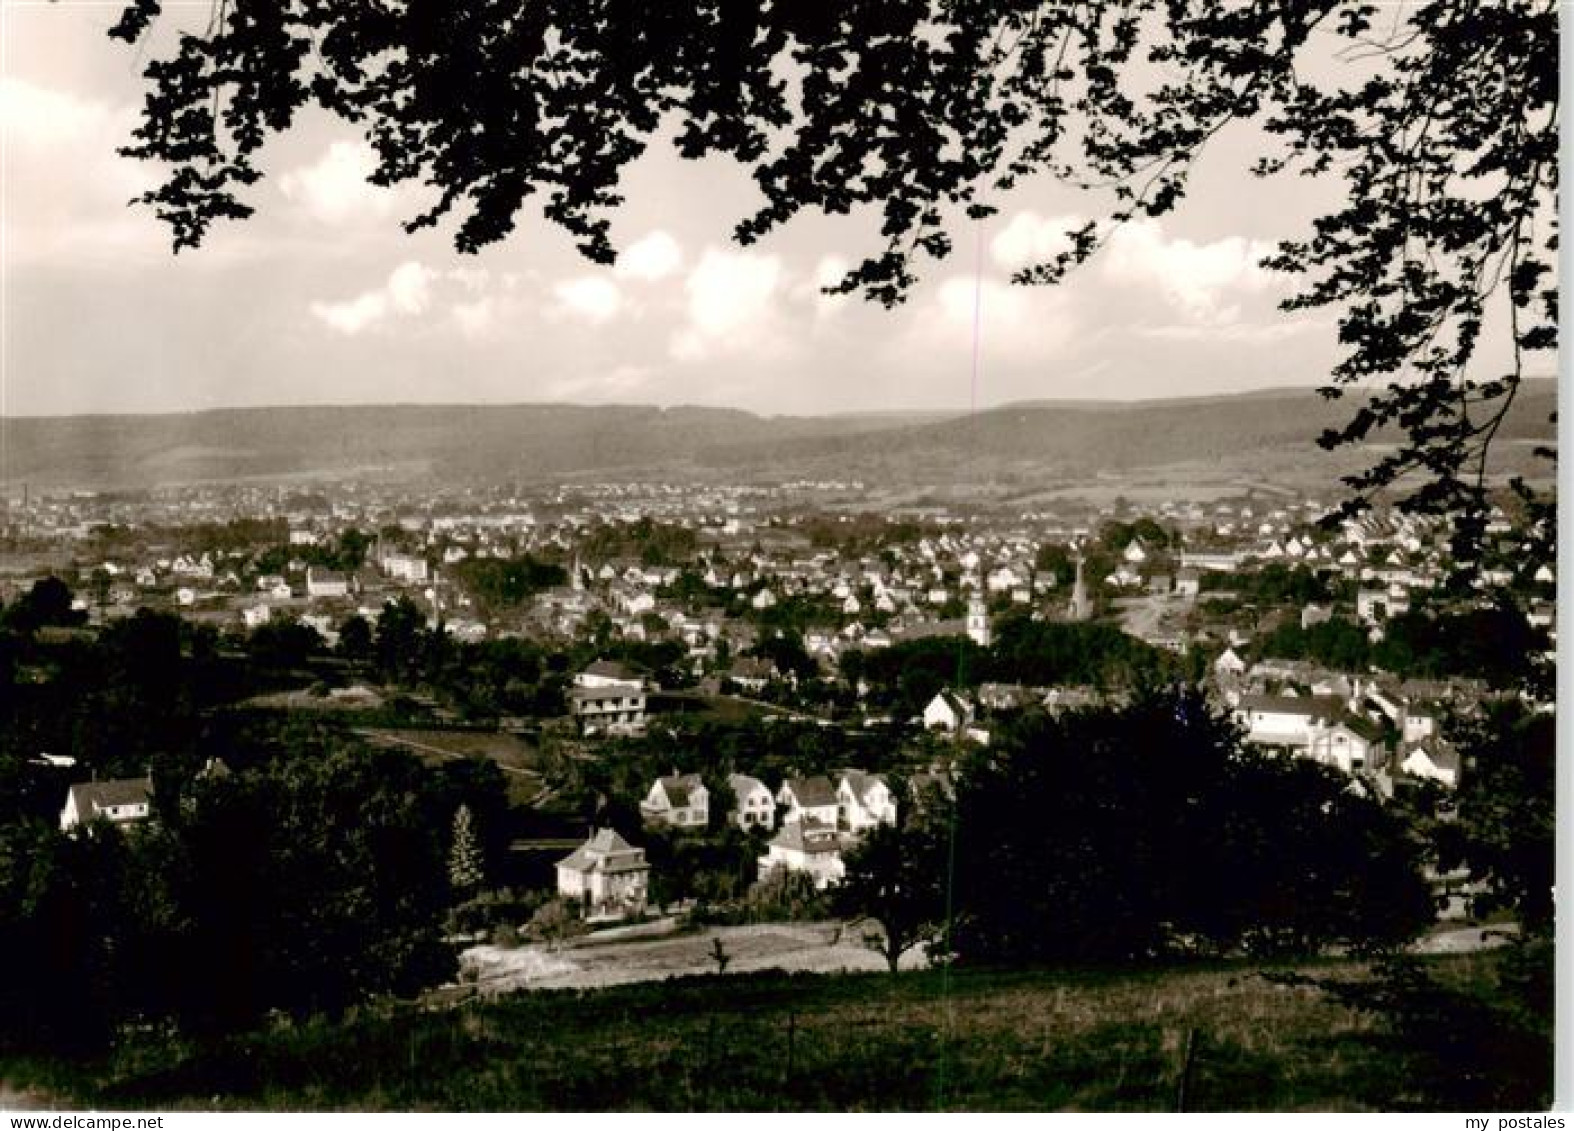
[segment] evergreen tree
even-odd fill
[[[465,896],[472,895],[483,886],[485,878],[484,862],[478,839],[474,830],[472,813],[468,805],[462,804],[455,810],[448,866],[449,881],[456,895]]]

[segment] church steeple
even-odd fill
[[[1088,593],[1084,576],[1084,559],[1082,548],[1078,546],[1075,567],[1075,577],[1069,612],[1071,619],[1075,621],[1087,620],[1091,614],[1091,603]]]
[[[991,634],[986,601],[981,590],[975,590],[969,599],[966,620],[966,628],[968,637],[981,647],[988,647],[991,643]]]

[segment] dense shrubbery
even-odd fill
[[[446,867],[452,799],[441,778],[407,755],[334,743],[317,747],[294,744],[285,758],[230,774],[156,782],[155,819],[141,825],[84,827],[67,834],[35,822],[6,825],[0,843],[0,930],[7,942],[8,960],[0,970],[0,1001],[15,1040],[67,1046],[104,1041],[121,1023],[170,1023],[192,1032],[228,1031],[254,1025],[270,1012],[335,1014],[372,995],[413,993],[451,975],[456,966],[440,930],[451,899]]]
[[[1385,621],[1382,638],[1373,643],[1364,629],[1339,616],[1303,629],[1297,622],[1286,622],[1265,636],[1258,647],[1263,656],[1311,660],[1335,670],[1361,672],[1373,666],[1400,676],[1433,677],[1459,676],[1482,679],[1496,687],[1516,686],[1529,679],[1536,654],[1549,646],[1545,634],[1534,629],[1518,609],[1507,605],[1440,613],[1417,611],[1401,613]]]
[[[452,577],[475,601],[484,612],[495,613],[521,606],[538,592],[567,583],[567,571],[560,565],[540,561],[528,554],[509,560],[486,557],[472,557],[454,564],[450,569]]]
[[[899,643],[891,647],[844,653],[840,673],[853,684],[863,678],[871,686],[870,704],[891,709],[903,718],[919,714],[936,693],[944,688],[973,689],[986,680],[1037,686],[1091,685],[1109,689],[1128,689],[1176,674],[1176,659],[1109,624],[1039,621],[1021,613],[1000,618],[993,643],[987,649],[962,636],[930,637]]]
[[[951,908],[950,943],[963,962],[1120,961],[1155,957],[1176,950],[1269,954],[1314,952],[1328,945],[1375,946],[1404,942],[1434,920],[1435,908],[1420,871],[1422,848],[1397,813],[1351,790],[1348,777],[1307,761],[1263,758],[1243,748],[1232,725],[1191,692],[1146,695],[1129,708],[1027,717],[969,758],[960,772],[954,809],[935,799],[891,860],[928,856],[921,873],[952,876],[950,892],[935,888],[930,918],[937,922]],[[854,854],[849,865],[855,884],[878,893],[883,868],[866,854]],[[883,897],[870,896],[862,912],[881,919]],[[897,913],[910,921],[917,913],[904,903]]]
[[[1238,600],[1263,605],[1293,604],[1298,605],[1333,600],[1337,591],[1326,577],[1303,566],[1291,566],[1280,563],[1271,563],[1257,569],[1244,572],[1203,571],[1199,579],[1202,592],[1227,591],[1234,594]]]

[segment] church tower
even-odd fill
[[[975,591],[969,599],[966,620],[966,630],[968,637],[981,647],[987,647],[992,643],[986,602],[981,591]]]
[[[1072,621],[1086,621],[1091,615],[1091,603],[1088,593],[1083,571],[1084,561],[1080,547],[1077,552],[1075,577],[1069,612]]]

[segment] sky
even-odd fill
[[[804,216],[748,250],[729,242],[732,226],[759,202],[743,171],[721,160],[693,163],[658,145],[630,169],[612,235],[622,254],[612,268],[582,260],[561,231],[528,213],[508,240],[471,257],[453,251],[450,227],[409,237],[398,225],[421,207],[419,189],[381,190],[365,183],[371,152],[346,125],[313,117],[268,146],[252,219],[219,226],[200,249],[171,255],[167,232],[149,212],[126,202],[153,181],[152,171],[114,154],[135,125],[144,59],[168,42],[171,18],[138,50],[106,38],[118,3],[3,1],[0,74],[4,321],[0,416],[184,411],[247,405],[560,402],[727,406],[768,414],[967,409],[1033,399],[1149,399],[1323,383],[1336,355],[1334,324],[1326,312],[1290,316],[1276,310],[1290,282],[1257,266],[1278,239],[1301,234],[1333,189],[1292,179],[1261,183],[1246,173],[1260,140],[1245,126],[1217,137],[1179,213],[1129,226],[1067,284],[1052,289],[1009,286],[1011,271],[1043,257],[1094,203],[1054,184],[1025,184],[986,222],[956,226],[953,256],[921,267],[922,284],[893,311],[853,296],[823,296],[818,288],[877,247],[870,218]]]

